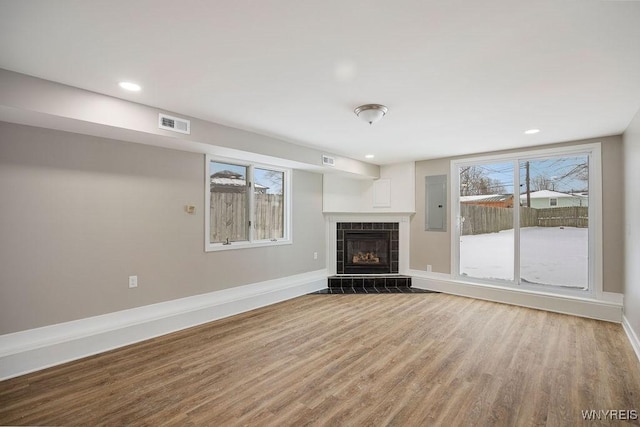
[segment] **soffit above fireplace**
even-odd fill
[[[415,214],[415,164],[411,162],[397,165],[384,165],[380,167],[380,176],[378,180],[356,179],[336,174],[325,174],[323,178],[323,210],[324,214],[355,213]]]

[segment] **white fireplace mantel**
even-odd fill
[[[329,275],[336,275],[336,257],[337,247],[336,243],[337,237],[337,223],[342,222],[395,222],[399,223],[399,258],[398,270],[399,274],[406,275],[409,273],[410,230],[410,223],[411,213],[337,213],[333,214],[329,213],[325,213],[326,233],[326,249],[327,271]]]

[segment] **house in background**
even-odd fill
[[[588,195],[564,193],[550,190],[539,190],[530,193],[531,208],[541,209],[543,208],[566,207],[588,207]],[[527,200],[527,194],[520,194],[520,206],[526,206]]]
[[[211,192],[230,193],[242,193],[247,191],[246,180],[242,174],[228,170],[224,170],[215,173],[210,176],[211,180]],[[256,193],[266,194],[269,188],[256,182],[253,185]]]
[[[499,194],[497,195],[484,195],[462,196],[460,198],[460,203],[462,204],[490,207],[511,208],[513,207],[513,194]]]
[[[588,191],[584,191],[582,192],[575,192],[569,193],[572,195],[581,199],[581,203],[580,206],[588,206],[588,202],[589,196]]]

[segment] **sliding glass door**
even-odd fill
[[[593,282],[594,226],[590,213],[595,211],[592,191],[594,147],[583,150],[545,150],[543,155],[532,154],[453,162],[452,173],[456,182],[454,230],[454,274],[465,280],[563,292],[591,291]]]
[[[588,289],[589,280],[588,276],[589,220],[588,210],[589,192],[589,159],[587,155],[559,156],[521,160],[519,164],[521,188],[520,203],[520,281],[524,283],[583,289]]]
[[[460,166],[459,171],[459,200],[460,220],[459,225],[460,265],[460,275],[475,278],[514,281],[514,243],[513,198],[512,194],[514,167],[512,162],[501,163],[475,164]]]

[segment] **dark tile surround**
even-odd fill
[[[369,294],[392,293],[432,293],[433,291],[411,288],[411,276],[395,275],[391,276],[355,276],[343,275],[341,276],[332,276],[328,278],[328,288],[314,293],[319,294]]]
[[[427,290],[412,288],[344,288],[329,288],[319,291],[312,293],[314,294],[383,294],[406,293],[416,294],[421,293],[436,293],[436,292]]]
[[[338,222],[336,225],[337,230],[336,237],[336,274],[345,274],[344,257],[344,252],[346,249],[344,230],[385,230],[390,232],[390,274],[398,273],[399,269],[399,222]]]
[[[374,277],[370,276],[355,276],[343,275],[341,276],[332,276],[328,278],[328,284],[329,288],[344,288],[351,287],[364,288],[407,287],[411,287],[411,277],[398,275]]]
[[[434,292],[423,289],[416,289],[411,287],[411,277],[407,276],[393,275],[395,276],[381,276],[377,277],[365,276],[332,276],[328,278],[329,288],[316,292],[312,293],[316,294],[409,294],[430,293]]]

